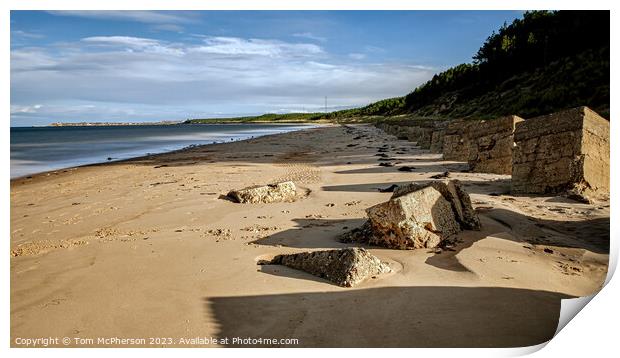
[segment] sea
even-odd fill
[[[176,150],[191,146],[236,141],[267,135],[307,129],[315,126],[303,124],[188,124],[173,125],[89,126],[31,127],[10,127],[10,178],[15,178],[43,172],[90,164],[112,161]]]

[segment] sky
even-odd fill
[[[280,113],[324,111],[327,96],[327,111],[362,106],[381,99],[405,95],[437,73],[457,64],[468,62],[492,31],[522,15],[517,11],[16,11],[11,12],[11,126],[45,125],[54,122],[106,121],[115,122],[177,120]]]

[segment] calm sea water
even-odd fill
[[[114,160],[124,159],[152,153],[159,153],[183,148],[192,145],[210,144],[214,142],[226,142],[271,134],[280,133],[309,128],[309,125],[248,124],[208,124],[204,125],[132,126],[61,127],[11,127],[11,178],[36,173],[81,165],[105,162],[110,158]]]

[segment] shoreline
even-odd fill
[[[208,123],[186,123],[182,122],[174,123],[140,122],[132,123],[121,123],[111,122],[107,123],[95,122],[82,122],[78,123],[70,122],[60,124],[54,123],[42,125],[22,126],[11,126],[11,128],[46,128],[69,127],[110,127],[125,126],[129,127],[150,126],[166,126],[193,125],[231,124],[238,124],[242,125],[247,124],[271,124],[276,125],[289,124],[305,124],[328,125],[333,123],[333,121],[327,120],[302,120],[256,121],[246,121],[232,120],[228,121],[224,120],[220,121],[219,120]]]
[[[214,145],[246,141],[252,138],[247,138],[228,142],[201,144],[193,144],[179,149],[153,153],[121,159],[104,161],[80,165],[66,167],[39,172],[10,178],[11,185],[15,181],[29,179],[27,180],[35,179],[35,177],[46,176],[53,174],[60,174],[56,172],[66,172],[72,170],[94,166],[99,166],[114,163],[120,163],[129,161],[142,159],[155,156],[181,152],[195,148]],[[255,136],[253,138],[258,138],[268,136],[272,136],[289,133],[288,131],[283,133],[278,133]],[[255,124],[253,123],[212,123],[215,124],[237,124],[241,125],[248,124]],[[329,126],[334,124],[318,124],[313,127]],[[307,130],[312,128],[305,128],[305,129],[294,130],[290,132]],[[210,124],[189,124],[192,125],[212,125]],[[29,127],[16,127],[19,128],[31,128]],[[98,127],[96,126],[84,126],[87,127]],[[276,125],[280,123],[271,123]],[[290,125],[295,123],[286,123]],[[57,128],[54,126],[46,126],[51,127]],[[160,125],[163,126],[170,126],[168,125]]]
[[[472,347],[476,346],[505,347],[536,345],[552,338],[557,326],[561,299],[589,295],[599,290],[606,277],[609,248],[609,202],[593,205],[578,203],[562,197],[509,195],[510,176],[463,172],[466,163],[444,161],[438,156],[368,125],[339,126],[331,125],[234,142],[204,145],[173,152],[81,167],[56,175],[38,175],[29,180],[11,181],[11,346],[16,346],[15,337],[172,337],[171,347],[183,347],[179,339],[186,337],[260,337],[299,338],[299,346],[322,347]],[[338,242],[339,235],[364,223],[366,208],[388,200],[391,194],[378,191],[393,184],[428,181],[432,175],[446,172],[463,183],[482,222],[482,231],[462,231],[452,250],[397,250]],[[320,278],[282,266],[256,264],[279,254],[362,246],[390,266],[393,272],[367,281],[354,288],[342,288]],[[291,180],[308,195],[295,202],[263,204],[238,204],[219,198],[232,189],[287,180]],[[384,145],[397,165],[382,168],[376,154]],[[397,170],[399,166],[415,167],[410,173]],[[231,346],[212,342],[193,346]]]

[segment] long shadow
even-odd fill
[[[417,159],[403,158],[396,157],[391,163],[399,163],[392,167],[383,167],[378,165],[371,167],[336,171],[335,174],[362,174],[385,173],[390,173],[397,172],[399,167],[406,166],[414,167],[413,172],[422,173],[427,173],[431,175],[435,173],[442,173],[446,171],[453,172],[459,172],[467,169],[467,164],[444,163],[446,164],[436,163],[428,164],[428,159],[421,159],[418,161]]]
[[[217,336],[221,339],[229,337],[229,346],[286,347],[519,347],[540,344],[552,338],[557,327],[562,299],[573,297],[552,292],[522,289],[483,287],[390,287],[359,289],[338,289],[332,292],[317,292],[231,297],[204,297],[205,316],[215,317],[219,329]],[[260,343],[255,345],[233,344],[232,337],[266,338],[293,338],[298,340],[298,344]]]
[[[386,174],[392,174],[398,172],[398,168],[403,164],[396,164],[392,167],[377,166],[375,167],[363,168],[344,170],[334,172],[337,174],[367,174],[371,173]],[[395,163],[398,161],[394,162]]]
[[[511,182],[511,178],[501,178],[497,179],[481,179],[476,181],[472,180],[459,180],[467,192],[473,194],[498,195],[503,195],[510,194]]]
[[[438,253],[428,258],[424,263],[443,269],[454,271],[470,271],[461,264],[457,256],[460,252],[470,247],[476,242],[487,237],[499,234],[508,233],[501,238],[525,244],[552,246],[557,247],[582,249],[601,254],[609,254],[610,232],[610,218],[599,218],[582,221],[570,221],[548,220],[527,216],[507,209],[494,208],[479,214],[482,225],[482,231],[463,231],[454,239],[455,245],[449,250]]]
[[[313,275],[306,272],[281,265],[258,265],[259,269],[261,273],[282,277],[318,282],[328,285],[334,285],[334,283],[330,281]]]
[[[488,237],[500,234],[503,239],[525,244],[583,249],[600,254],[608,254],[610,238],[610,218],[599,218],[582,221],[565,221],[540,219],[509,210],[498,208],[493,208],[478,213],[482,224],[482,231],[464,230],[448,240],[454,244],[449,249],[437,251],[424,262],[441,269],[459,272],[472,272],[457,259],[460,252],[471,247],[478,241]],[[273,246],[283,246],[304,249],[359,247],[390,250],[386,248],[357,243],[342,243],[338,239],[341,234],[360,226],[365,222],[365,218],[357,219],[293,219],[297,226],[254,241],[254,244]],[[282,270],[277,272],[266,267],[263,272],[285,276],[295,276],[294,270]],[[439,215],[434,207],[431,211],[432,215]],[[304,274],[304,278],[314,280]]]
[[[297,227],[276,233],[267,237],[252,241],[253,244],[272,246],[282,246],[303,249],[336,249],[348,247],[362,247],[383,250],[392,250],[384,247],[355,242],[351,243],[343,243],[339,241],[339,236],[348,231],[362,226],[366,218],[341,220],[335,219],[293,219]],[[463,231],[449,241],[456,243],[453,248],[435,254],[427,259],[426,263],[435,267],[452,271],[471,272],[461,264],[456,256],[459,252],[471,246],[477,241],[495,233],[505,231],[504,227],[490,219],[485,221],[484,231]],[[330,283],[304,273],[300,274],[298,270],[284,269],[273,269],[280,266],[261,265],[260,270],[268,274],[305,279]],[[434,251],[429,249],[419,249],[426,251]]]
[[[322,248],[342,248],[356,246],[360,245],[342,243],[338,241],[338,236],[347,231],[360,226],[364,223],[365,219],[294,219],[296,226],[293,228],[279,232],[264,238],[253,241],[254,244],[274,246],[282,246],[307,249]]]
[[[451,271],[462,272],[472,272],[460,262],[457,256],[460,252],[473,246],[478,241],[490,236],[506,232],[509,228],[494,220],[478,214],[482,225],[481,231],[464,230],[454,237],[447,240],[453,244],[450,249],[438,251],[432,256],[426,259],[425,263],[438,268]]]
[[[596,253],[605,254],[609,254],[610,242],[610,217],[604,217],[594,218],[589,220],[573,221],[543,219],[522,214],[509,210],[499,208],[495,208],[490,210],[485,211],[483,215],[502,224],[507,227],[507,231],[525,238],[526,243],[570,248],[585,249]]]
[[[392,185],[402,185],[407,184],[412,182],[410,181],[401,181],[397,182],[377,182],[373,183],[353,184],[333,185],[329,185],[321,187],[322,190],[327,191],[333,191],[356,192],[376,192],[380,189],[384,189],[389,187]]]
[[[450,250],[442,250],[436,253],[425,260],[425,263],[434,267],[446,270],[458,272],[472,272],[460,262],[457,256],[461,251],[471,247],[476,242],[488,236],[486,234],[476,231],[464,231],[456,237],[451,239],[455,244]]]
[[[358,192],[375,192],[379,189],[383,189],[391,186],[392,185],[402,185],[412,183],[412,182],[421,183],[429,182],[435,180],[430,177],[432,173],[429,173],[429,178],[421,180],[411,181],[398,181],[380,182],[357,184],[325,185],[320,189],[327,191]],[[496,179],[492,181],[486,180],[475,181],[465,180],[459,180],[468,193],[473,194],[490,194],[494,193],[503,194],[507,194],[510,190],[510,178],[504,179]]]

